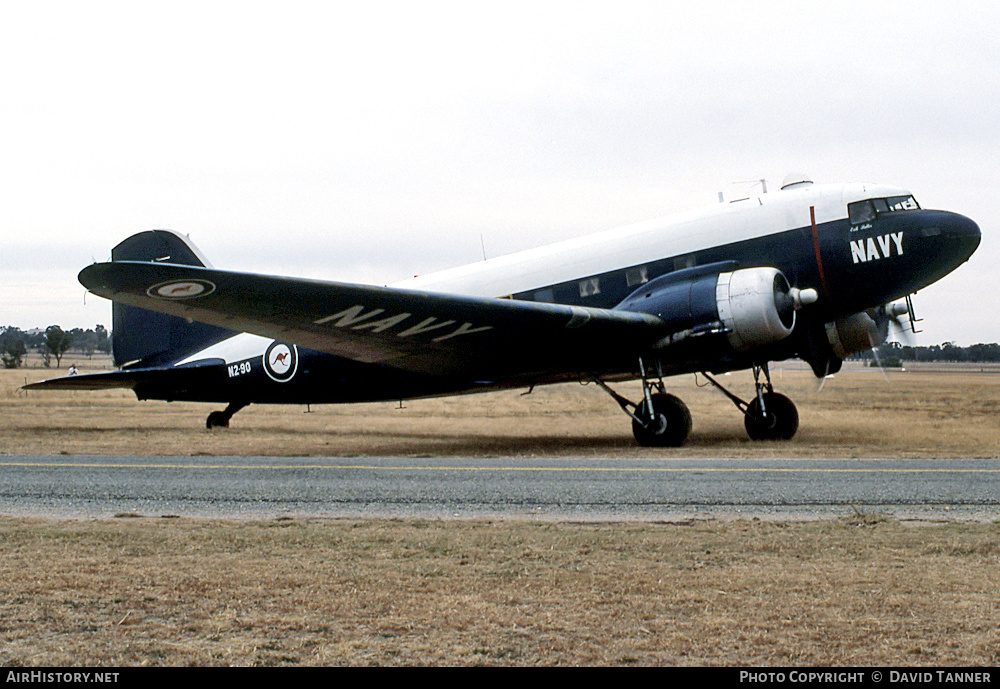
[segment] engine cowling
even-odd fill
[[[887,340],[889,323],[894,322],[899,325],[898,317],[907,314],[907,307],[902,301],[877,307],[825,324],[827,339],[834,354],[842,359],[853,353],[877,347]]]
[[[792,333],[795,323],[795,302],[787,280],[781,272],[774,268],[754,268],[719,274],[717,284],[717,302],[720,318],[730,332],[728,336],[730,343],[736,351],[744,351],[784,339]]]
[[[679,335],[711,332],[725,333],[732,350],[742,352],[779,341],[791,335],[795,325],[795,312],[799,295],[791,289],[784,275],[777,268],[765,267],[728,270],[706,266],[668,274],[650,282],[634,292],[615,308],[619,310],[638,311],[655,315],[666,323],[673,335],[666,337],[661,346],[676,342]]]
[[[833,353],[837,358],[842,360],[851,354],[878,346],[886,339],[879,332],[878,326],[873,318],[867,313],[861,312],[833,322],[829,322],[825,324],[827,340]]]
[[[889,324],[894,321],[899,326],[899,317],[907,313],[908,309],[906,303],[890,303],[850,315],[815,327],[807,328],[798,355],[812,366],[814,374],[819,377],[838,372],[844,359],[857,352],[874,348],[885,342],[888,336]]]

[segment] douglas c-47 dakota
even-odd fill
[[[689,409],[663,386],[663,377],[701,372],[736,404],[751,439],[791,439],[799,425],[793,401],[773,389],[768,363],[798,356],[820,377],[837,372],[845,356],[884,342],[890,323],[913,312],[910,295],[942,278],[969,259],[980,243],[980,227],[959,213],[923,209],[908,190],[875,184],[818,185],[793,175],[778,192],[625,227],[422,276],[384,287],[232,272],[212,268],[188,239],[169,231],[144,231],[113,248],[110,262],[88,265],[78,277],[87,290],[113,301],[113,358],[120,370],[59,378],[26,386],[35,389],[132,388],[139,399],[202,401],[228,405],[208,416],[207,427],[227,426],[234,413],[250,404],[313,404],[400,400],[575,381],[594,382],[610,394],[630,419],[636,440],[643,446],[680,446],[692,428]],[[753,370],[756,393],[742,401],[711,376],[741,369]],[[630,401],[610,387],[619,381],[642,380],[641,398]]]

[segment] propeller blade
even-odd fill
[[[897,340],[908,346],[914,346],[914,329],[912,324],[907,317],[905,321],[901,315],[896,315],[890,318],[890,323],[895,329],[894,334]]]
[[[819,379],[819,383],[817,388],[816,393],[821,393],[825,385],[826,380],[830,377],[830,371],[831,361],[827,359],[825,367],[824,375]]]
[[[878,346],[882,343],[877,343],[874,336],[869,332],[869,340],[871,343],[871,351],[874,357],[880,371],[881,372],[886,383],[890,383],[888,376],[882,363],[878,351]]]

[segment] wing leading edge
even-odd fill
[[[615,369],[663,336],[663,320],[641,313],[501,299],[490,299],[380,287],[223,271],[182,265],[122,261],[94,264],[82,270],[78,279],[91,292],[114,301],[226,328],[271,338],[365,363],[378,364],[425,374],[499,377],[531,373],[586,372]]]

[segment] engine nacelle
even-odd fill
[[[724,332],[732,349],[741,352],[779,341],[791,335],[795,324],[795,310],[800,301],[799,293],[791,289],[784,275],[778,269],[767,267],[727,270],[716,264],[671,273],[647,283],[614,308],[618,310],[638,311],[655,315],[666,323],[673,334],[662,341],[661,346],[667,346],[678,341],[679,336],[709,332]]]
[[[844,359],[852,353],[872,348],[882,343],[877,334],[877,327],[874,320],[866,313],[862,312],[825,324],[827,339],[833,353],[838,359]]]
[[[898,323],[897,318],[907,312],[907,307],[901,302],[888,304],[861,312],[839,320],[825,324],[827,339],[833,352],[838,358],[843,359],[856,352],[876,348],[888,339],[888,327],[890,320]]]
[[[730,332],[728,336],[731,345],[735,351],[744,351],[784,339],[792,333],[795,323],[795,305],[788,282],[782,273],[774,268],[754,268],[719,274],[717,284],[717,302],[720,319]]]

